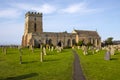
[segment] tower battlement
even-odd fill
[[[32,12],[28,11],[25,15],[25,17],[30,16],[35,16],[42,17],[42,13],[38,12]]]

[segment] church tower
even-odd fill
[[[32,35],[38,33],[39,34],[43,32],[42,21],[42,13],[32,12],[27,12],[25,15],[25,28],[24,26],[25,30],[24,28],[24,34],[22,38],[22,46],[25,47],[30,46],[31,44],[35,44],[30,42],[32,41],[30,40],[33,40]]]
[[[31,12],[27,12],[25,15],[25,27],[24,34],[31,33],[42,33],[43,32],[42,23],[42,13]]]

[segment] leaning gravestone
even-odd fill
[[[106,60],[110,60],[110,56],[111,58],[110,53],[110,49],[109,48],[105,54],[104,60],[105,59]]]

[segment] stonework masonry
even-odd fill
[[[25,25],[24,34],[22,38],[22,46],[25,47],[33,46],[34,47],[39,47],[43,44],[45,44],[57,46],[58,44],[62,44],[60,45],[66,47],[66,46],[71,47],[77,43],[82,40],[84,40],[84,43],[87,44],[89,42],[95,46],[96,47],[101,47],[101,39],[97,32],[95,31],[78,30],[73,30],[72,33],[62,32],[43,32],[42,14],[43,13],[31,12],[27,12],[25,15]]]

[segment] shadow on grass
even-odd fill
[[[29,73],[31,74],[27,74],[14,77],[8,77],[4,79],[0,79],[1,80],[21,80],[29,78],[36,76],[38,76],[38,74],[36,73]]]
[[[61,60],[59,59],[53,59],[49,60],[44,60],[44,62],[53,62]]]
[[[109,60],[118,60],[118,58],[112,58]]]
[[[30,61],[26,62],[22,62],[22,64],[26,64],[38,62],[39,61]]]

